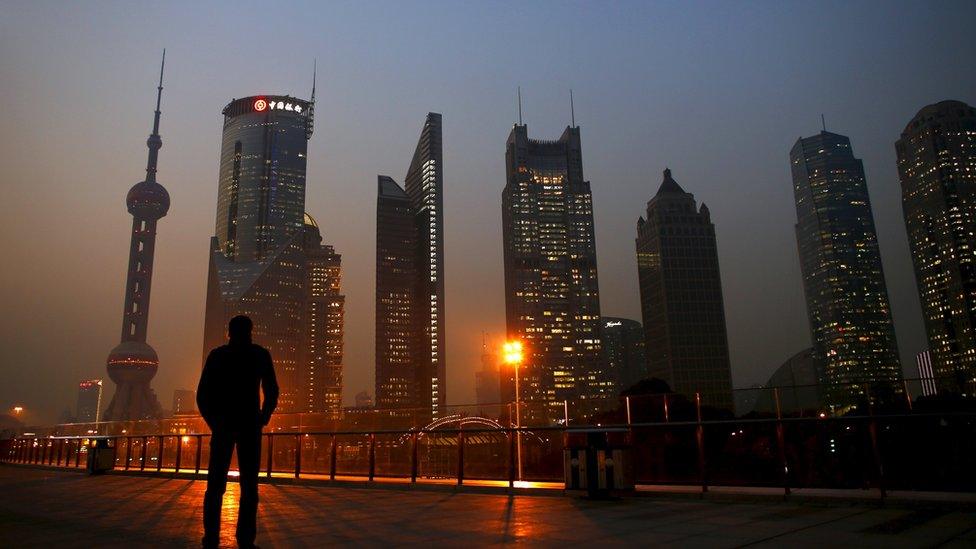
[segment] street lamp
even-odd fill
[[[13,411],[15,415],[15,416],[19,416],[23,411],[24,409],[23,407],[18,405],[13,407]]]
[[[519,367],[523,359],[523,347],[521,341],[510,341],[503,344],[503,359],[505,363],[514,366],[515,382],[515,404],[516,426],[517,462],[518,480],[522,481],[522,445],[521,440],[522,438],[520,416],[520,380]]]

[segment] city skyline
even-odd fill
[[[778,54],[764,67],[762,84],[779,92],[756,91],[713,66],[717,51],[698,68],[674,69],[614,13],[607,17],[624,28],[621,37],[652,57],[623,69],[614,62],[601,67],[594,60],[608,50],[570,46],[579,68],[560,62],[534,76],[530,64],[500,73],[483,93],[465,100],[460,81],[479,75],[467,68],[443,77],[444,88],[423,99],[393,100],[355,91],[387,87],[379,73],[398,56],[381,57],[376,68],[363,72],[337,59],[351,47],[342,33],[332,39],[339,49],[330,60],[319,54],[320,71],[329,73],[329,93],[321,94],[319,132],[327,136],[308,151],[315,187],[310,208],[330,241],[343,254],[349,322],[346,400],[371,384],[371,256],[369,210],[373,173],[400,173],[413,145],[412,123],[423,111],[445,112],[450,179],[459,183],[446,197],[447,247],[459,255],[448,257],[448,354],[451,402],[474,401],[472,373],[478,368],[481,330],[497,332],[503,324],[498,212],[499,143],[514,119],[514,87],[522,83],[526,120],[546,136],[569,121],[568,87],[576,89],[577,116],[585,128],[586,174],[604,187],[593,189],[603,314],[639,319],[629,237],[633,204],[646,200],[641,173],[654,173],[664,164],[707,186],[695,192],[706,197],[723,235],[720,251],[735,387],[763,382],[781,362],[809,344],[792,229],[793,212],[784,153],[796,136],[809,134],[825,111],[829,127],[851,137],[864,161],[872,196],[903,368],[925,344],[900,205],[894,146],[907,120],[922,107],[949,98],[973,104],[973,81],[948,54],[972,48],[972,38],[958,32],[958,13],[947,24],[943,41],[909,54],[907,38],[881,40],[882,48],[855,36],[854,27],[878,17],[889,35],[907,36],[909,29],[897,19],[913,20],[912,31],[943,21],[938,15],[914,12],[911,6],[869,14],[863,6],[831,33],[838,49],[862,44],[851,60],[813,68],[814,75],[777,81],[786,71]],[[51,418],[71,400],[72,380],[103,375],[101,362],[117,328],[125,220],[117,201],[140,164],[137,135],[144,135],[150,61],[165,44],[165,31],[143,46],[106,56],[112,41],[128,43],[131,30],[110,29],[104,39],[88,39],[82,48],[67,47],[61,37],[45,48],[9,23],[3,23],[2,84],[22,108],[13,110],[1,129],[5,186],[14,192],[4,207],[3,242],[14,260],[4,275],[4,297],[12,313],[2,326],[5,365],[35,364],[29,373],[5,367],[6,384],[22,391],[0,393],[3,403],[23,402]],[[333,50],[311,41],[279,61],[280,52],[248,48],[240,61],[226,61],[223,45],[213,53],[191,52],[202,39],[199,29],[190,28],[188,43],[170,50],[174,107],[167,117],[167,155],[162,162],[175,206],[160,234],[151,340],[158,347],[162,368],[153,385],[162,396],[198,375],[206,257],[201,235],[212,234],[214,145],[220,133],[219,108],[226,99],[255,91],[303,89],[313,52]],[[690,23],[690,35],[707,36],[709,29],[730,40],[732,35],[665,8],[653,14],[638,9],[631,20]],[[41,215],[56,215],[56,228],[73,232],[69,245],[52,238],[53,226],[31,231],[16,228]],[[745,166],[735,165],[729,140],[738,130],[758,154]],[[68,364],[36,336],[52,331],[79,355]],[[732,41],[731,66],[755,71],[744,59],[758,44]],[[734,195],[765,195],[770,215],[757,219],[757,210]],[[773,9],[763,27],[775,20],[773,40],[787,40],[785,15]],[[688,89],[707,89],[706,77],[723,85],[724,98],[708,92],[683,99]],[[599,37],[610,27],[603,20],[587,32],[578,13],[570,26]],[[51,12],[42,5],[10,18],[35,21]],[[37,165],[27,161],[42,149],[63,161]],[[60,268],[37,252],[54,241]],[[437,61],[463,67],[454,56],[473,50],[439,53]],[[468,29],[483,40],[489,40],[492,21]],[[478,288],[485,305],[472,311],[469,287]],[[667,75],[668,90],[649,85],[649,75]],[[882,51],[900,62],[898,71],[888,62],[869,63]],[[973,9],[961,4],[931,9],[941,14]],[[900,73],[929,73],[924,82],[907,82]],[[62,311],[70,289],[80,311]],[[59,287],[53,274],[72,273],[69,287]],[[860,85],[840,96],[834,91],[853,78]],[[79,18],[83,28],[101,14],[97,8]],[[403,84],[411,92],[431,87],[408,78]],[[874,78],[860,78],[851,70],[870,65]],[[696,51],[694,44],[678,39],[670,49]],[[31,99],[46,104],[49,115],[30,109]],[[800,10],[818,26],[830,18]],[[61,81],[71,82],[70,93],[50,91]],[[244,66],[268,67],[259,74],[245,74]],[[139,20],[133,12],[121,9],[120,20]],[[87,76],[71,71],[69,63],[86,66]],[[481,56],[483,67],[496,68],[493,57]],[[525,7],[528,20],[538,20],[538,10]],[[799,94],[819,75],[827,80]],[[19,181],[33,181],[29,193],[17,187]],[[748,29],[759,24],[730,15]],[[750,342],[759,333],[767,349]],[[673,146],[652,135],[664,132]],[[40,379],[51,395],[40,395]],[[637,60],[626,52],[621,64]],[[753,268],[762,259],[769,269]]]

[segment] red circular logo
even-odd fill
[[[267,109],[268,105],[266,101],[263,99],[259,99],[255,101],[253,106],[256,111],[261,112]]]

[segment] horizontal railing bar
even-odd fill
[[[695,426],[755,424],[767,424],[774,425],[780,422],[796,423],[801,422],[851,422],[933,418],[976,418],[976,412],[923,412],[876,415],[840,416],[819,416],[767,418],[712,419],[699,422],[695,420],[636,422],[629,424],[583,425],[564,426],[555,425],[491,428],[463,427],[466,434],[515,432],[556,431],[571,433],[590,431],[610,431],[631,428],[669,428]],[[427,431],[420,429],[395,429],[356,431],[298,431],[292,430],[270,431],[263,434],[274,436],[367,436],[372,435],[449,434],[457,434],[457,428],[450,428]],[[209,432],[199,433],[167,434],[152,433],[143,435],[118,434],[61,435],[14,437],[18,440],[105,439],[148,436],[180,437],[211,436]]]

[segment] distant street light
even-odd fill
[[[14,406],[13,409],[15,416],[19,416],[23,411],[25,409],[21,406]]]
[[[523,477],[522,472],[522,439],[520,415],[520,380],[519,367],[523,359],[523,347],[521,341],[510,341],[503,344],[503,359],[505,363],[514,366],[515,382],[515,409],[516,421],[517,461],[518,480],[521,481]]]

